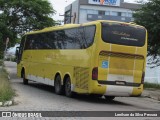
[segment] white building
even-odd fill
[[[119,21],[130,22],[134,20],[133,16],[133,12],[137,9],[141,7],[141,5],[139,4],[131,3],[127,3],[123,1],[125,0],[104,0],[104,2],[103,3],[99,2],[102,0],[76,0],[65,8],[65,16],[64,23],[83,23],[96,20],[114,20]]]

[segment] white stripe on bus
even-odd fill
[[[54,86],[54,80],[46,78],[36,76],[32,75],[27,75],[27,79],[30,80],[41,83],[52,86]],[[71,84],[71,91],[74,91],[74,86],[75,85]]]

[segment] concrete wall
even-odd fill
[[[130,15],[128,14],[132,14],[132,10],[128,9],[120,8],[110,7],[106,7],[96,6],[96,8],[95,10],[95,6],[81,5],[80,8],[80,18],[79,16],[80,20],[79,23],[81,23],[97,20],[112,20],[121,21],[128,22],[133,21],[133,18],[128,16]],[[122,12],[126,13],[126,16],[125,17],[121,16],[112,16],[112,12]],[[98,15],[98,10],[105,11],[107,11],[111,14],[109,15]],[[89,15],[91,16],[92,14],[92,17],[89,17]]]
[[[145,81],[146,82],[151,83],[155,83],[160,84],[160,65],[159,67],[151,68],[148,66],[146,68]]]
[[[65,8],[65,13],[67,11],[71,11],[71,17],[70,15],[71,19],[71,23],[74,23],[74,19],[75,19],[75,23],[78,23],[79,21],[78,17],[79,19],[79,0],[77,0],[75,1],[71,4],[66,7]]]
[[[124,0],[121,0],[120,2],[120,6],[116,6],[100,5],[90,4],[89,5],[88,0],[77,0],[72,3],[72,4],[67,6],[65,9],[65,11],[71,10],[71,23],[82,23],[100,19],[103,20],[112,20],[128,22],[135,20],[132,18],[133,17],[128,15],[133,13],[132,12],[136,9],[138,9],[142,6],[139,4],[125,3]],[[105,11],[110,11],[110,15],[101,15],[101,16],[97,13],[95,14],[94,12],[96,9],[98,13],[98,10]],[[126,14],[126,16],[116,16],[112,15],[112,12],[125,12]],[[88,12],[89,10],[93,12]],[[76,19],[75,17],[76,15]]]

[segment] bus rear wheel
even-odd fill
[[[71,82],[70,77],[68,77],[65,82],[65,87],[64,85],[65,89],[65,95],[68,97],[73,97],[73,92],[71,90]]]
[[[28,85],[28,79],[25,78],[25,72],[23,72],[23,83],[24,85]]]
[[[63,92],[63,86],[61,84],[61,79],[60,75],[58,75],[55,80],[54,82],[55,92],[56,94],[61,95]]]
[[[116,96],[105,96],[106,101],[110,102],[111,100],[112,102],[115,97]]]

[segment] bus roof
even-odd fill
[[[93,21],[81,24],[67,24],[59,26],[48,27],[41,30],[33,31],[26,33],[26,35],[33,34],[42,33],[51,31],[64,29],[78,27],[86,25],[90,25],[103,22],[107,22],[118,23],[126,24],[136,26],[143,27],[143,28],[145,27],[135,24],[137,23],[129,22],[130,23],[117,21],[105,20],[95,20],[97,21]]]

